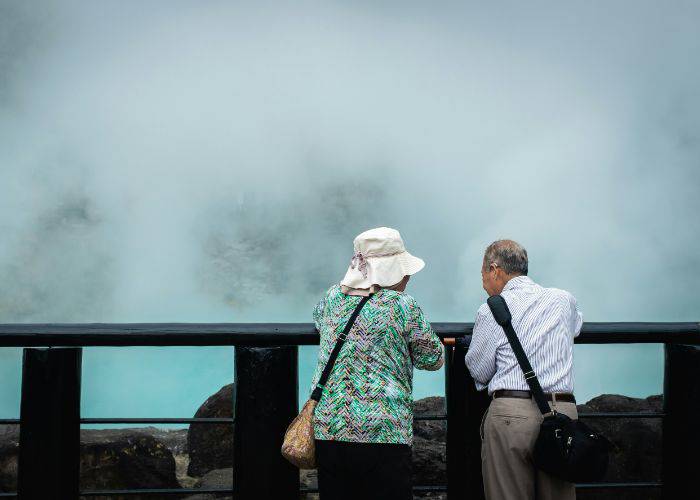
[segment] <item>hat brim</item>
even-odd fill
[[[392,256],[382,257],[366,257],[367,269],[367,275],[365,278],[359,268],[353,268],[350,265],[341,284],[352,288],[364,289],[369,288],[373,285],[385,286],[392,286],[398,283],[406,276],[410,276],[415,274],[424,268],[425,262],[420,258],[412,255],[408,252],[403,252]]]

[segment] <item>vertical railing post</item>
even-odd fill
[[[464,351],[458,345],[454,347],[449,346],[445,347],[445,391],[447,422],[446,453],[447,481],[448,499],[467,499],[468,484],[467,472],[467,414],[466,397],[467,391],[466,386],[468,374],[464,362]]]
[[[700,463],[697,452],[700,447],[700,436],[695,430],[700,409],[700,346],[667,344],[665,350],[664,409],[666,414],[663,425],[663,471],[664,499],[686,498],[697,488],[696,479]]]
[[[70,498],[78,498],[79,490],[81,362],[82,349],[77,348],[24,349],[23,358],[20,418],[20,445],[18,471],[18,496],[22,499],[64,500]]]
[[[484,496],[481,469],[481,445],[480,430],[481,420],[490,402],[486,393],[477,391],[473,380],[465,364],[464,360],[471,337],[459,340],[454,348],[446,346],[446,360],[445,373],[447,414],[448,418],[447,431],[447,456],[448,498],[453,499],[483,500]]]
[[[233,480],[234,498],[241,500],[253,499],[270,500],[299,498],[299,471],[282,457],[280,452],[285,430],[298,412],[298,348],[294,346],[274,347],[235,347],[234,438],[234,459]]]

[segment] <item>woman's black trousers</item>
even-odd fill
[[[411,465],[412,454],[410,445],[400,444],[355,443],[338,441],[316,440],[316,453],[320,500],[412,500]]]

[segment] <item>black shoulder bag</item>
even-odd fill
[[[488,298],[487,302],[496,321],[503,329],[521,368],[539,409],[544,417],[535,445],[533,455],[535,467],[551,475],[570,482],[592,482],[602,479],[607,469],[610,444],[608,440],[578,420],[573,420],[564,414],[551,409],[536,375],[512,326],[510,310],[502,296],[495,295]]]

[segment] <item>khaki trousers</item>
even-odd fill
[[[507,398],[497,398],[492,400],[489,408],[482,422],[481,434],[482,442],[482,468],[486,500],[575,500],[576,496],[574,485],[548,475],[535,469],[532,458],[532,453],[543,417],[533,399]],[[567,402],[550,403],[551,407],[573,419],[577,418],[576,404]]]

